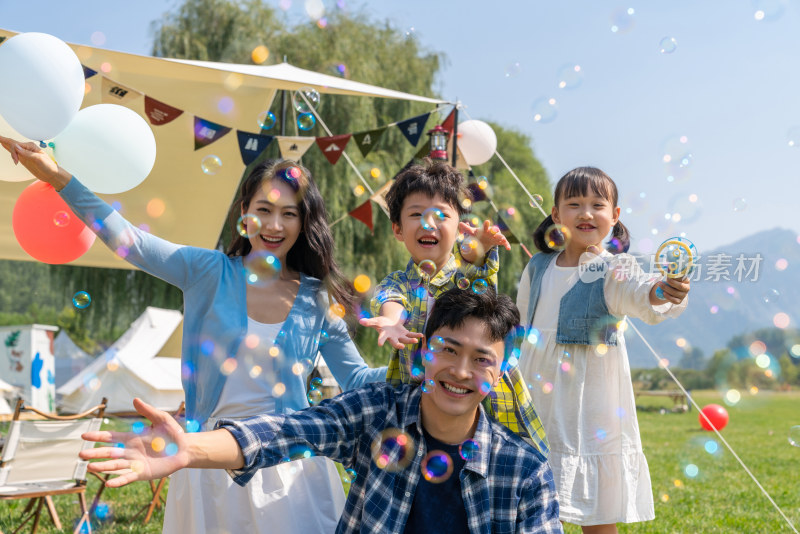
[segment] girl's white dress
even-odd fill
[[[345,500],[342,484],[335,464],[326,457],[313,457],[284,463],[258,471],[245,487],[238,486],[224,469],[185,469],[177,472],[170,477],[163,532],[178,534],[191,533],[195,534],[276,533],[288,534],[333,533],[341,516]],[[202,430],[211,430],[218,419],[225,418],[239,419],[274,411],[274,371],[266,354],[253,356],[252,352],[236,358],[240,363],[228,377],[213,415],[205,424]],[[283,324],[263,324],[248,318],[248,337],[255,334],[261,340],[274,340],[277,336]],[[257,374],[252,371],[257,365],[261,371]]]
[[[654,519],[654,503],[648,467],[641,445],[629,364],[623,336],[619,334],[617,346],[579,345],[558,344],[555,340],[561,298],[579,279],[578,267],[559,267],[554,260],[550,262],[542,278],[542,285],[532,324],[539,332],[538,340],[534,345],[527,339],[522,345],[520,369],[530,388],[537,412],[541,418],[551,447],[550,460],[558,493],[561,520],[578,525],[592,525],[646,521]],[[666,304],[654,307],[649,304],[649,290],[661,277],[644,274],[632,256],[625,254],[614,256],[604,252],[602,257],[608,262],[611,272],[605,275],[604,291],[609,312],[622,321],[626,315],[654,324],[666,318],[679,315],[685,307],[688,299],[678,305]],[[523,322],[527,316],[530,292],[530,280],[527,267],[521,277],[517,300]]]

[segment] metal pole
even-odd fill
[[[452,136],[453,134],[453,145],[452,162],[452,166],[455,168],[457,164],[457,143],[458,121],[458,109],[459,105],[458,100],[453,111],[454,119]]]

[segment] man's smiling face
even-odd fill
[[[432,380],[435,385],[430,393],[423,394],[422,402],[426,420],[443,420],[455,418],[474,418],[478,406],[490,390],[499,381],[504,354],[504,340],[491,340],[487,326],[482,321],[474,317],[468,317],[460,327],[454,328],[443,326],[435,331],[429,343],[435,350],[423,359],[425,367],[425,380]]]

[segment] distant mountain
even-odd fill
[[[679,318],[667,320],[658,325],[651,326],[635,320],[636,326],[661,357],[665,357],[674,365],[679,361],[683,350],[676,344],[681,337],[691,346],[700,348],[707,359],[716,350],[724,347],[733,336],[748,333],[760,328],[775,326],[776,314],[787,314],[790,328],[797,328],[800,317],[800,237],[790,230],[776,228],[758,233],[712,251],[704,251],[701,243],[695,243],[700,253],[699,272],[693,275],[688,308]],[[631,367],[656,367],[658,362],[632,329],[627,329],[626,339]]]

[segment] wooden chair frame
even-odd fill
[[[143,505],[140,509],[131,519],[136,519],[144,513],[143,524],[147,524],[150,520],[156,508],[159,508],[165,504],[164,498],[160,496],[169,477],[165,477],[156,481],[148,481],[152,495],[151,501]],[[120,471],[100,474],[92,472],[91,474],[100,480],[100,486],[94,497],[90,510],[90,514],[96,514],[96,510],[100,500],[101,496],[106,488],[105,484],[112,475],[123,474],[129,470],[122,470]],[[172,415],[177,419],[184,415],[185,411],[185,402],[181,402],[177,410]]]
[[[76,479],[73,486],[55,489],[41,487],[37,489],[36,485],[32,483],[29,491],[17,492],[3,494],[0,487],[0,500],[30,499],[23,512],[20,525],[11,533],[15,534],[21,530],[28,522],[32,521],[32,527],[31,534],[35,534],[39,524],[42,510],[45,506],[50,517],[57,529],[62,529],[62,525],[54,504],[52,497],[58,495],[77,494],[79,499],[81,514],[73,533],[91,532],[91,526],[85,497],[86,485],[85,474],[82,479]],[[42,419],[52,421],[70,421],[92,417],[102,419],[107,403],[107,399],[103,398],[100,404],[82,413],[68,416],[62,416],[46,413],[30,406],[25,406],[22,398],[17,401],[12,422],[20,421],[21,412],[31,412],[37,414]],[[0,459],[0,468],[4,467],[13,460],[5,461],[7,450]]]

